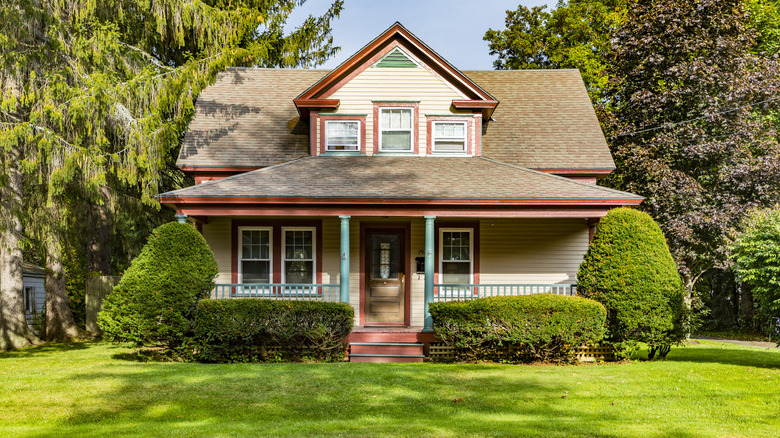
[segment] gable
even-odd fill
[[[395,48],[378,61],[372,65],[372,68],[380,67],[381,68],[417,68],[418,64],[411,60],[402,50]]]

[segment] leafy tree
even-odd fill
[[[612,186],[646,196],[641,207],[657,220],[664,232],[689,294],[700,277],[713,267],[726,267],[728,263],[727,236],[751,208],[776,202],[780,193],[780,147],[771,117],[780,89],[778,66],[774,60],[753,55],[754,35],[746,26],[748,17],[740,0],[657,0],[632,4],[625,21],[614,37],[608,74],[615,81],[607,96],[614,106],[609,129],[613,134],[610,144],[618,168],[607,180]]]
[[[494,62],[495,69],[575,68],[580,70],[593,102],[600,100],[609,78],[606,67],[609,60],[605,55],[609,51],[611,34],[620,24],[626,11],[626,0],[560,0],[556,8],[547,13],[545,6],[529,8],[521,5],[514,11],[507,11],[506,28],[502,30],[489,29],[483,38],[489,42],[490,54],[499,56]]]
[[[138,0],[76,1],[0,0],[0,147],[4,178],[0,183],[1,197],[12,214],[4,215],[2,258],[17,267],[21,259],[18,249],[23,222],[28,234],[43,251],[50,275],[52,312],[47,311],[47,338],[81,336],[67,307],[62,266],[69,216],[89,211],[88,204],[105,205],[129,192],[147,205],[157,205],[153,198],[172,163],[182,135],[192,115],[194,98],[227,65],[315,66],[335,52],[330,35],[330,22],[341,12],[342,2],[337,0],[322,17],[309,17],[300,28],[287,35],[283,31],[285,20],[301,0],[245,0],[241,1],[179,0],[152,3]],[[0,304],[17,318],[21,298],[21,276],[14,274],[2,287]],[[32,341],[21,326],[4,317],[1,330],[24,340],[7,343],[12,348]],[[31,177],[23,198],[29,205],[22,208],[22,171]],[[108,213],[99,211],[89,216],[104,224]]]
[[[607,341],[618,347],[618,356],[629,357],[636,349],[636,342],[646,342],[650,348],[648,358],[665,358],[672,345],[678,344],[686,336],[682,283],[661,230],[648,214],[630,208],[618,208],[610,211],[600,222],[578,272],[578,295],[593,299],[603,304],[607,310]]]
[[[742,281],[752,286],[756,304],[760,308],[763,315],[768,318],[780,318],[780,208],[752,211],[743,221],[741,233],[735,238],[732,248],[733,252],[732,256],[735,262],[735,270]]]
[[[133,262],[119,283],[105,299],[102,312],[98,315],[98,323],[106,339],[119,342],[132,342],[137,345],[162,344],[171,349],[179,348],[193,330],[197,301],[207,297],[214,285],[214,279],[218,271],[217,263],[211,250],[202,235],[190,225],[173,222],[161,226],[154,230],[141,253]]]
[[[748,26],[756,31],[756,40],[753,52],[760,55],[771,56],[780,53],[780,1],[776,0],[746,0],[746,7],[750,14],[749,19]]]

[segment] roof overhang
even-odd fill
[[[330,91],[340,83],[353,77],[357,72],[370,66],[370,60],[379,52],[393,42],[396,42],[422,61],[428,67],[463,93],[468,99],[452,101],[455,108],[463,109],[482,110],[483,119],[488,120],[498,103],[496,99],[462,73],[420,40],[401,24],[397,22],[324,77],[293,100],[301,117],[307,117],[311,110],[338,108],[338,99],[327,99]]]

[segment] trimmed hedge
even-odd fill
[[[683,285],[661,229],[647,213],[628,208],[618,208],[610,211],[600,222],[578,272],[578,294],[601,302],[608,310],[608,323],[607,341],[615,346],[618,357],[629,358],[637,348],[637,342],[648,343],[650,360],[655,356],[664,358],[672,346],[680,343],[685,337],[685,313]]]
[[[197,301],[206,297],[213,288],[218,268],[213,253],[200,233],[190,225],[173,222],[162,225],[153,231],[139,256],[135,258],[119,283],[105,299],[102,310],[98,316],[98,323],[107,340],[119,342],[132,342],[138,346],[154,344],[162,344],[173,350],[183,346],[191,335]]]
[[[430,304],[430,312],[433,318],[433,328],[438,338],[444,342],[455,347],[456,360],[463,361],[485,360],[509,362],[544,361],[573,361],[575,348],[583,344],[597,343],[602,339],[605,331],[606,309],[599,303],[588,299],[547,294],[525,296],[483,298],[470,301],[459,301]],[[504,346],[510,349],[498,349]]]
[[[305,358],[321,360],[339,360],[344,356],[347,346],[345,339],[353,329],[354,309],[346,303],[300,301],[282,301],[247,298],[243,299],[203,300],[198,303],[195,321],[196,360],[207,362],[250,362],[268,360],[268,348],[272,348],[277,355],[269,359],[299,361]]]

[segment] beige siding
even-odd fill
[[[585,220],[569,219],[488,219],[480,221],[480,284],[522,283],[529,284],[576,283],[576,272],[588,246],[588,228]],[[415,218],[404,221],[389,219],[353,217],[350,221],[350,303],[356,310],[355,325],[359,324],[361,286],[360,281],[360,222],[411,222],[410,272],[408,276],[411,292],[410,318],[412,327],[421,327],[424,322],[424,275],[415,273],[414,258],[423,254],[425,241],[424,230],[424,218]],[[219,267],[216,283],[231,283],[231,218],[212,218],[203,228],[203,234],[215,254]],[[339,284],[340,244],[340,218],[322,218],[322,283]]]
[[[208,224],[203,224],[202,233],[206,241],[214,253],[216,259],[218,264],[219,271],[215,283],[232,283],[231,272],[231,219],[227,218],[211,217]]]
[[[515,283],[576,283],[576,274],[588,245],[588,228],[585,220],[571,219],[490,219],[480,221],[480,283],[486,284]]]
[[[371,155],[373,148],[373,100],[402,100],[419,101],[419,122],[415,133],[418,137],[421,153],[424,153],[427,139],[427,128],[425,114],[452,114],[450,108],[453,99],[464,99],[463,95],[429,71],[423,68],[383,68],[373,67],[365,70],[328,97],[341,100],[337,113],[356,114],[366,114],[366,137],[367,153]]]

